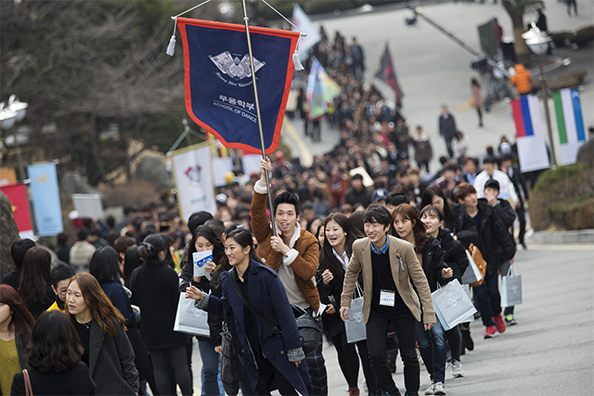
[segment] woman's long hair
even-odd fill
[[[400,239],[400,237],[394,228],[393,224],[398,214],[403,218],[410,220],[413,224],[413,232],[415,243],[415,249],[417,253],[422,254],[424,250],[431,240],[430,236],[426,232],[426,228],[420,220],[414,208],[408,204],[402,204],[395,208],[392,214],[392,220],[390,226],[390,234]]]
[[[51,284],[50,270],[51,266],[51,255],[48,250],[42,247],[33,247],[26,252],[24,258],[23,265],[18,292],[25,306],[30,310],[40,303],[50,303],[47,293],[47,289]]]
[[[80,343],[78,335],[73,324],[62,312],[54,310],[42,313],[33,327],[30,341],[26,348],[25,355],[30,366],[35,367],[43,373],[45,373],[53,369],[57,372],[62,372],[74,367],[79,363],[83,354],[84,350]]]
[[[101,337],[103,340],[105,334],[113,337],[117,335],[118,329],[116,324],[127,331],[125,324],[125,319],[118,309],[115,308],[109,299],[105,294],[96,278],[92,275],[88,273],[80,273],[71,278],[69,285],[73,282],[76,281],[81,291],[84,300],[91,312],[93,319],[97,321],[101,329]],[[68,308],[65,313],[70,317],[71,315]]]
[[[123,276],[124,282],[126,287],[130,288],[130,281],[133,270],[142,265],[142,261],[138,254],[139,246],[132,246],[127,248],[125,253],[124,264],[124,272]]]
[[[121,276],[119,261],[120,257],[117,251],[113,248],[109,246],[104,246],[94,252],[91,258],[89,266],[89,272],[101,283],[115,281],[117,282]]]
[[[255,251],[253,244],[253,236],[252,232],[244,228],[239,228],[230,232],[227,236],[227,240],[231,238],[236,242],[243,248],[250,247],[250,258],[258,263],[262,263],[261,259],[258,256]]]
[[[323,225],[324,229],[324,243],[322,249],[322,253],[320,258],[319,269],[322,272],[328,268],[333,274],[340,274],[345,272],[343,266],[333,253],[333,248],[328,241],[325,229],[330,221],[335,221],[344,231],[347,234],[345,238],[345,244],[344,248],[350,258],[352,251],[352,245],[355,240],[362,237],[362,234],[355,228],[344,214],[340,213],[331,213],[326,219]]]
[[[433,197],[437,196],[443,199],[444,204],[444,208],[443,210],[445,218],[445,223],[454,223],[455,217],[449,205],[446,197],[443,192],[439,187],[435,186],[430,186],[425,189],[423,193],[420,207],[421,209],[425,207],[433,204]]]
[[[9,329],[15,329],[15,324],[18,328],[20,333],[20,343],[25,346],[31,335],[31,330],[35,322],[33,317],[24,304],[19,295],[10,285],[0,285],[0,303],[8,305],[12,313],[12,318],[9,324]]]

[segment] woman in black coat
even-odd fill
[[[81,360],[83,349],[73,325],[61,311],[50,311],[40,315],[36,323],[33,327],[31,341],[27,348],[28,372],[32,387],[32,395],[95,395],[95,384],[90,377],[88,368]],[[10,395],[15,396],[26,395],[24,375],[22,371],[14,376]]]
[[[422,209],[420,213],[420,218],[427,228],[427,233],[433,237],[439,242],[444,255],[444,262],[452,269],[454,278],[462,284],[461,279],[469,264],[463,245],[453,237],[452,233],[448,229],[442,228],[444,223],[444,215],[442,211],[434,206],[429,205]],[[452,375],[455,377],[461,377],[465,375],[460,360],[460,356],[462,352],[462,342],[460,326],[456,326],[445,333],[450,348],[452,360]]]
[[[329,333],[338,355],[340,367],[349,387],[349,395],[358,395],[359,357],[362,363],[369,394],[380,394],[376,377],[371,366],[366,340],[355,343],[348,343],[344,323],[339,314],[345,272],[352,253],[352,243],[361,236],[358,230],[354,228],[346,216],[340,213],[334,213],[327,217],[323,225],[324,233],[321,258],[316,279],[317,286],[320,296],[320,301],[328,306],[322,316],[323,328]],[[355,344],[359,352],[358,357]]]
[[[501,299],[498,286],[498,270],[502,263],[509,260],[512,265],[515,254],[515,243],[496,211],[486,200],[478,200],[475,188],[467,183],[463,183],[458,186],[455,196],[459,203],[464,204],[469,215],[477,225],[478,235],[476,245],[480,250],[487,264],[487,269],[483,283],[473,289],[478,301],[479,308],[483,322],[486,327],[484,338],[493,338],[507,329],[501,313],[500,300]]]
[[[167,253],[163,239],[158,235],[154,234],[148,236],[139,247],[138,254],[145,261],[142,266],[134,270],[131,279],[131,303],[139,306],[142,313],[141,331],[152,360],[156,384],[161,395],[169,395],[170,383],[169,372],[173,370],[176,382],[180,387],[184,396],[192,394],[192,378],[186,355],[186,348],[191,336],[173,331],[179,298],[178,284],[179,282],[177,274],[169,265],[164,262]]]

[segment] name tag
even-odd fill
[[[380,300],[379,304],[382,306],[386,306],[393,307],[395,306],[395,293],[394,291],[382,289],[380,292]]]

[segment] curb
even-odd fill
[[[530,243],[544,245],[583,244],[590,244],[594,245],[594,229],[587,229],[587,230],[552,232],[535,232],[533,236],[530,239]]]

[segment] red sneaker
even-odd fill
[[[501,314],[497,315],[499,316],[493,317],[493,322],[494,320],[497,329],[499,333],[504,333],[506,329],[506,325],[502,315]]]
[[[490,338],[496,337],[500,333],[496,330],[498,329],[494,326],[492,324],[491,326],[487,326],[484,336],[485,339]]]

